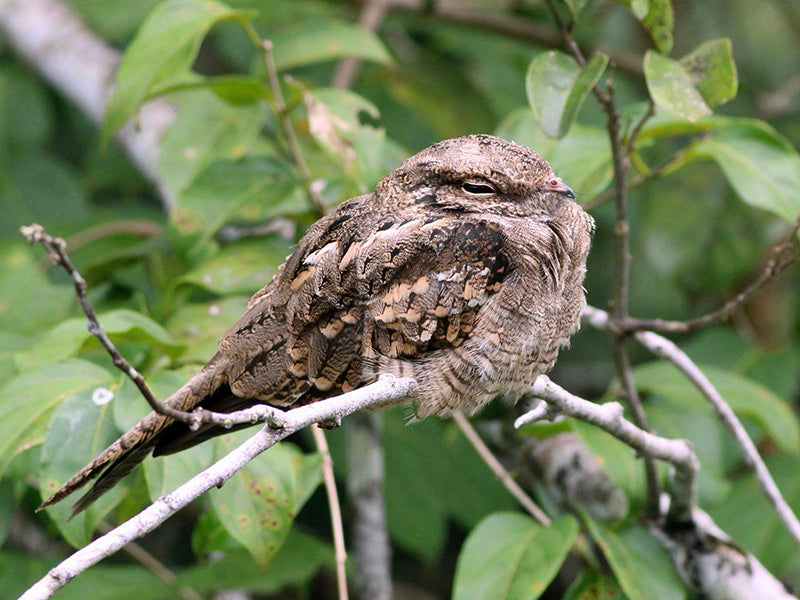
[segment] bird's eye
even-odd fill
[[[462,182],[462,189],[466,192],[472,194],[491,194],[495,193],[495,189],[489,185],[481,183]]]

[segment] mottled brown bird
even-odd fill
[[[500,392],[519,395],[555,362],[559,349],[577,329],[584,300],[583,280],[594,220],[573,201],[575,195],[534,151],[491,135],[473,135],[439,142],[407,160],[378,184],[374,192],[348,200],[311,227],[271,282],[251,298],[246,312],[221,339],[218,352],[207,365],[165,402],[186,412],[197,406],[225,413],[260,403],[292,408],[365,385],[382,373],[414,377],[418,383],[417,417],[463,410],[472,413]],[[228,430],[208,424],[193,432],[184,424],[152,412],[42,503],[41,509],[58,501],[99,475],[95,485],[73,506],[73,514],[82,511],[151,453],[156,456],[180,451]]]

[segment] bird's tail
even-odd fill
[[[157,413],[153,411],[108,447],[90,463],[78,472],[59,489],[39,506],[38,511],[57,503],[92,480],[99,476],[98,480],[86,494],[73,506],[71,517],[85,509],[129,473],[143,460],[148,456],[158,441],[159,435],[173,420]],[[225,381],[225,360],[218,354],[196,375],[164,401],[166,405],[179,410],[189,411],[218,389]]]

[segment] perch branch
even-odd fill
[[[570,416],[598,427],[619,439],[645,456],[669,462],[674,468],[671,480],[671,502],[666,522],[676,524],[685,523],[691,521],[691,512],[696,504],[696,480],[699,464],[690,444],[684,440],[674,440],[657,436],[635,425],[624,418],[622,405],[616,402],[599,405],[575,396],[554,383],[547,376],[541,375],[533,384],[530,391],[533,395],[552,405],[559,413]],[[516,419],[514,426],[518,428],[533,421],[530,412]],[[532,416],[536,418],[540,417],[542,411],[535,411]]]
[[[726,428],[730,431],[742,453],[745,464],[752,470],[761,489],[796,543],[800,548],[800,522],[786,502],[744,427],[728,404],[709,380],[687,355],[671,341],[653,332],[639,331],[634,334],[635,339],[654,354],[671,362],[689,379],[708,401]],[[604,329],[610,326],[608,312],[587,306],[584,310],[584,319],[594,327]]]
[[[115,553],[131,541],[139,538],[153,530],[175,513],[211,488],[220,486],[257,455],[298,430],[320,421],[335,421],[365,408],[390,405],[401,401],[415,392],[416,384],[412,379],[384,375],[377,382],[334,398],[323,400],[287,411],[283,415],[283,427],[279,429],[266,425],[247,441],[198,475],[168,494],[158,499],[151,505],[135,516],[76,552],[49,571],[47,575],[26,591],[18,600],[44,600],[68,583],[73,578],[101,560]]]

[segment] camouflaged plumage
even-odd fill
[[[382,372],[414,377],[418,383],[417,416],[446,415],[456,410],[474,412],[498,393],[522,394],[538,375],[552,368],[559,349],[577,329],[584,301],[583,280],[593,223],[546,161],[529,149],[486,134],[441,141],[409,159],[380,182],[373,193],[350,199],[312,226],[271,282],[252,297],[245,315],[222,337],[216,357],[165,402],[184,411],[199,406],[227,413],[260,402],[286,408],[333,396],[371,382]],[[118,440],[41,505],[50,506],[99,475],[97,483],[73,506],[73,514],[80,512],[148,456],[177,452],[227,430],[207,424],[196,431],[153,412]]]

